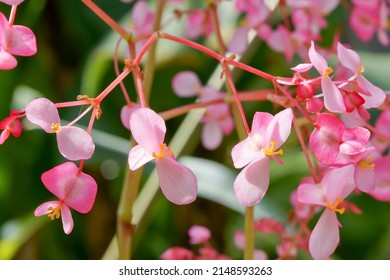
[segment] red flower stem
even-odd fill
[[[135,69],[134,71],[136,79],[136,84],[135,84],[139,98],[141,106],[143,107],[147,107],[147,102],[146,100],[144,91],[143,86],[142,79],[142,75],[139,69]]]
[[[97,112],[99,109],[93,106],[92,107],[94,108],[91,115],[89,124],[87,129],[87,133],[90,134],[91,134],[94,122],[96,118],[97,114]]]
[[[228,67],[226,66],[227,67],[222,66],[224,67],[224,72],[226,76],[227,81],[232,91],[233,96],[237,105],[242,122],[247,135],[250,133],[250,129],[246,119],[245,113],[244,111],[237,92],[231,73]]]
[[[77,175],[79,175],[81,173],[84,166],[85,160],[80,160],[80,165],[79,166]]]
[[[99,103],[118,85],[118,84],[133,70],[128,67],[125,67],[125,68],[121,74],[102,92],[94,99]]]
[[[209,10],[211,14],[211,17],[214,28],[215,33],[217,42],[218,42],[219,50],[220,54],[224,56],[226,55],[226,51],[225,44],[222,37],[219,20],[218,15],[217,6],[216,4],[212,2],[213,3],[209,4]]]
[[[307,149],[306,146],[304,138],[300,130],[300,128],[296,120],[295,114],[293,114],[293,117],[292,122],[296,132],[298,138],[301,145],[302,150],[304,154],[306,160],[310,171],[315,183],[319,183],[320,180],[312,163]]]
[[[119,34],[123,39],[127,41],[131,38],[131,34],[130,34],[123,28],[105,12],[98,6],[93,2],[90,0],[82,0],[82,2],[86,5],[100,18],[109,26]]]
[[[270,74],[269,74],[257,69],[243,63],[233,60],[227,60],[227,64],[232,65],[236,67],[241,69],[258,76],[263,78],[267,80],[272,82],[274,81],[276,77]]]
[[[10,27],[13,26],[16,15],[17,7],[17,5],[12,5],[12,6],[9,18],[9,25]]]
[[[141,49],[137,55],[133,63],[135,66],[139,66],[140,62],[145,54],[151,47],[158,38],[158,33],[154,33],[148,40],[145,44]]]
[[[56,108],[64,108],[77,106],[81,106],[90,104],[91,103],[87,100],[77,100],[79,101],[75,101],[65,102],[55,103]]]

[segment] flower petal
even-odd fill
[[[360,191],[365,192],[373,192],[375,188],[376,184],[376,180],[374,170],[368,167],[362,168],[358,165],[357,165],[354,173],[355,183],[356,181],[356,186]]]
[[[337,113],[341,113],[346,111],[346,110],[342,95],[339,89],[332,81],[328,76],[323,76],[321,79],[321,86],[323,91],[324,97],[324,102],[325,106],[329,111]]]
[[[202,87],[201,81],[200,80],[196,73],[191,71],[183,71],[175,75],[172,81],[172,85],[173,89],[177,96],[182,97],[189,97],[198,95]]]
[[[308,54],[310,61],[316,69],[321,75],[324,75],[328,67],[328,63],[327,62],[322,55],[319,54],[315,49],[314,43],[312,40],[311,45]]]
[[[251,134],[264,134],[269,124],[273,118],[273,117],[270,113],[264,112],[256,112],[253,118],[251,129]]]
[[[122,107],[120,114],[120,118],[123,125],[123,126],[129,130],[130,130],[130,117],[132,113],[135,109],[140,108],[140,105],[136,104],[132,104],[132,106],[130,106],[126,105]]]
[[[134,171],[148,162],[154,159],[154,157],[145,151],[140,145],[136,145],[130,150],[128,160],[129,165],[130,169]]]
[[[45,202],[40,205],[35,209],[34,214],[36,217],[41,216],[47,215],[48,214],[52,212],[52,210],[48,210],[50,207],[50,209],[54,209],[58,207],[61,202],[59,201],[47,201],[49,202]]]
[[[265,157],[264,153],[261,150],[262,147],[258,146],[252,136],[250,136],[240,142],[233,147],[231,154],[233,161],[234,166],[237,168],[241,168],[245,166],[256,159],[259,159]]]
[[[17,66],[17,62],[16,58],[7,52],[3,50],[0,50],[0,70],[9,70],[14,68]]]
[[[157,173],[161,189],[166,198],[172,202],[179,205],[188,204],[192,202],[196,199],[198,186],[196,177],[192,171],[180,163],[176,161],[173,156],[169,156],[164,158],[156,160]]]
[[[348,165],[340,168],[331,169],[326,173],[321,181],[321,185],[323,185],[326,189],[326,200],[331,202],[335,202],[337,198],[344,199],[354,190],[355,186],[353,178],[354,170],[354,165]]]
[[[269,158],[265,156],[265,158],[258,160],[252,162],[241,171],[236,178],[234,184],[234,191],[237,199],[240,204],[246,206],[251,206],[256,204],[261,201],[265,194],[268,188],[269,184],[269,177],[270,171]]]
[[[364,88],[366,91],[370,93],[370,95],[366,95],[364,94],[360,96],[366,101],[363,105],[366,109],[373,108],[377,108],[383,104],[385,99],[386,99],[386,95],[384,91],[380,88],[374,85],[363,76],[361,74],[357,79],[360,86]]]
[[[236,29],[228,45],[228,50],[233,53],[240,54],[244,53],[248,46],[248,35],[249,29],[246,27],[242,27],[237,29]]]
[[[66,205],[62,205],[61,210],[62,221],[63,225],[63,229],[66,234],[70,234],[73,229],[74,225],[74,224],[71,212],[68,206]]]
[[[213,150],[217,148],[221,143],[223,139],[223,134],[218,122],[216,121],[210,121],[206,123],[205,123],[202,130],[202,143],[205,148],[209,150]]]
[[[339,233],[338,222],[337,217],[335,212],[327,209],[325,209],[313,230],[310,237],[309,242],[309,250],[314,260],[315,259],[327,259],[336,249],[339,242]]]
[[[130,120],[130,128],[133,136],[137,143],[143,147],[148,153],[153,154],[154,152],[158,153],[160,149],[160,144],[163,144],[166,131],[165,121],[156,113],[152,110],[148,108],[140,108],[135,110],[131,115]]]
[[[338,58],[341,64],[355,74],[356,74],[360,73],[361,69],[361,63],[359,55],[354,51],[350,49],[347,48],[339,42],[337,45],[337,50]]]
[[[60,122],[58,111],[54,103],[49,100],[45,98],[36,98],[29,103],[26,107],[26,116],[29,121],[39,126],[48,133],[52,133],[52,124],[59,124]]]
[[[268,147],[271,141],[276,143],[274,148],[277,149],[285,142],[290,134],[291,130],[292,121],[293,115],[291,108],[288,108],[281,111],[274,116],[271,121],[267,127],[264,138],[264,143],[263,141],[264,146]]]
[[[317,184],[303,183],[305,184],[300,184],[298,187],[297,194],[297,198],[298,202],[306,204],[309,204],[322,206],[326,206],[325,189],[324,189],[322,184]]]
[[[27,27],[18,25],[14,25],[9,31],[8,46],[7,51],[13,55],[22,56],[30,56],[34,55],[37,51],[36,39],[34,34],[31,29]]]
[[[188,234],[190,238],[189,243],[192,244],[201,244],[206,242],[210,239],[211,235],[211,233],[209,229],[203,226],[194,225],[189,229]]]
[[[62,155],[69,160],[75,161],[80,160],[85,160],[91,158],[94,152],[95,146],[91,136],[87,132],[82,129],[78,127],[68,126],[63,126],[57,134],[57,141],[59,150]]]

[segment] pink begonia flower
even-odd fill
[[[9,70],[15,68],[17,64],[17,60],[15,59],[14,55],[19,56],[30,56],[34,55],[37,51],[36,40],[34,33],[28,28],[24,26],[18,25],[10,25],[3,13],[0,13],[0,70]]]
[[[284,225],[283,223],[278,221],[273,218],[263,218],[259,220],[256,220],[254,223],[254,230],[258,232],[266,233],[266,234],[270,233],[274,233],[281,234],[284,230]]]
[[[334,164],[340,152],[346,155],[356,155],[365,151],[371,133],[367,129],[360,127],[353,127],[346,129],[344,123],[339,119],[333,115],[327,113],[323,113],[318,116],[315,124],[315,128],[310,136],[309,143],[311,150],[319,161],[328,166]]]
[[[327,61],[316,51],[314,46],[314,42],[312,40],[311,45],[309,52],[309,57],[310,61],[316,69],[321,75],[321,86],[323,93],[325,106],[329,111],[337,113],[341,113],[346,111],[342,95],[339,88],[335,85],[329,76],[334,70],[330,67],[329,68]]]
[[[12,5],[18,5],[24,1],[25,0],[0,0],[0,2],[7,3],[5,4]]]
[[[351,179],[353,170],[351,165],[340,168],[332,169],[326,173],[319,184],[305,183],[299,185],[298,190],[298,201],[302,203],[321,206],[325,208],[311,234],[309,241],[309,249],[310,253],[314,259],[327,259],[335,250],[339,242],[339,224],[336,213],[342,214],[346,211],[342,204],[345,198],[353,191],[355,187]]]
[[[8,138],[11,133],[14,137],[18,137],[21,135],[23,128],[22,124],[20,120],[20,114],[23,113],[22,111],[14,110],[10,112],[10,116],[0,121],[0,130],[3,130],[1,134],[0,135],[0,144],[3,144]]]
[[[339,61],[342,65],[353,73],[356,78],[358,90],[360,94],[360,96],[364,99],[364,103],[360,104],[367,109],[373,108],[377,108],[382,105],[386,97],[386,96],[383,90],[375,86],[370,82],[362,75],[364,71],[364,67],[361,63],[359,55],[354,51],[345,47],[340,43],[338,43],[337,48],[337,52]]]
[[[209,150],[213,150],[219,147],[223,139],[223,136],[231,133],[234,128],[234,124],[229,105],[225,103],[206,106],[206,111],[201,120],[203,124],[201,140],[204,147]],[[172,87],[177,96],[184,97],[199,96],[201,102],[205,102],[224,98],[224,94],[208,86],[202,86],[201,82],[196,73],[189,71],[182,71],[174,76],[172,80]]]
[[[242,231],[238,230],[234,232],[234,243],[236,247],[242,250],[244,250],[245,246],[245,235]],[[267,260],[268,258],[268,256],[266,252],[262,250],[258,249],[254,249],[254,257],[252,257],[256,260]]]
[[[386,202],[390,201],[390,174],[389,170],[390,162],[390,155],[386,155],[386,156],[381,157],[374,160],[375,168],[374,170],[376,178],[376,184],[375,188],[372,192],[368,192],[369,196],[370,195],[377,200]]]
[[[39,126],[48,133],[56,133],[58,147],[60,152],[66,159],[74,161],[90,159],[94,152],[95,145],[90,135],[81,128],[72,126],[61,126],[59,114],[55,104],[45,98],[36,98],[26,106],[26,116],[29,121]]]
[[[92,209],[97,192],[97,185],[95,181],[91,176],[80,171],[78,167],[72,162],[66,162],[42,174],[41,179],[46,188],[58,198],[58,200],[46,202],[37,207],[33,214],[36,216],[48,215],[52,221],[55,217],[57,219],[62,216],[63,229],[66,234],[70,234],[74,225],[70,208],[71,208],[83,214],[87,213]]]
[[[273,116],[269,113],[259,112],[255,113],[252,124],[251,131],[247,138],[236,145],[232,150],[232,157],[235,168],[245,167],[238,175],[234,183],[234,191],[239,203],[246,206],[255,205],[263,198],[268,188],[270,175],[270,165],[269,158],[283,154],[283,150],[277,150],[287,139],[290,134],[293,115],[291,108],[287,108]]]
[[[211,236],[211,233],[209,229],[203,226],[199,226],[195,225],[189,229],[188,234],[190,238],[189,243],[192,244],[196,245],[197,244],[203,244],[207,243]]]
[[[199,38],[201,36],[209,37],[213,32],[214,30],[211,14],[209,9],[205,9],[203,10],[199,10],[191,12],[188,16],[187,23],[186,23],[184,32],[188,38],[193,39]]]
[[[364,0],[352,0],[354,5],[351,12],[349,20],[350,25],[352,29],[360,40],[367,42],[371,40],[376,32],[378,38],[382,45],[387,46],[389,45],[390,41],[387,33],[389,8],[387,6],[386,2],[382,0],[374,0],[370,1]]]
[[[160,259],[165,260],[192,260],[196,258],[195,254],[191,251],[185,248],[181,247],[174,247],[167,249],[160,257]]]
[[[387,111],[382,111],[376,121],[375,125],[375,129],[381,133],[384,137],[388,137],[390,140],[390,110],[385,110]],[[374,133],[372,139],[372,143],[379,153],[383,153],[389,146],[389,142],[381,137]]]
[[[188,204],[194,201],[197,195],[197,180],[193,172],[183,165],[177,162],[171,150],[164,142],[166,130],[165,122],[159,115],[149,108],[138,108],[132,113],[130,119],[130,127],[132,134],[138,145],[134,146],[130,151],[128,161],[131,170],[135,170],[155,158],[158,179],[162,190],[167,199],[176,204]]]

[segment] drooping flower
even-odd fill
[[[45,98],[36,98],[26,106],[26,116],[29,121],[39,126],[48,133],[56,133],[58,147],[61,154],[66,158],[73,161],[80,160],[85,160],[90,158],[94,152],[95,146],[91,136],[81,128],[67,125],[61,127],[59,114],[55,104]]]
[[[62,216],[63,229],[66,234],[70,234],[73,229],[74,223],[72,217],[70,208],[71,208],[83,214],[87,213],[92,209],[95,199],[97,191],[97,185],[95,181],[91,176],[80,171],[78,167],[72,162],[66,162],[42,174],[41,179],[46,188],[58,198],[58,200],[46,202],[37,207],[33,214],[36,216],[48,215],[52,220],[60,218]]]
[[[17,64],[17,60],[15,59],[14,55],[19,56],[30,56],[34,55],[37,51],[36,40],[34,33],[28,28],[24,26],[18,25],[11,25],[6,18],[3,13],[0,13],[0,70],[7,70],[15,68]]]
[[[287,108],[280,112],[274,116],[268,113],[258,112],[254,115],[251,131],[247,138],[242,141],[235,146],[232,151],[233,164],[237,168],[245,167],[238,175],[234,183],[234,192],[240,204],[248,206],[257,204],[264,196],[268,188],[270,173],[269,158],[284,154],[282,150],[277,150],[287,139],[290,133],[293,114],[291,108]]]
[[[299,184],[297,196],[299,202],[312,205],[321,206],[325,208],[311,234],[309,241],[309,249],[310,253],[314,259],[327,259],[336,249],[340,239],[339,234],[339,222],[337,218],[337,213],[342,214],[347,210],[343,206],[344,199],[354,190],[355,186],[352,179],[353,177],[353,167],[351,165],[340,168],[332,169],[326,173],[319,184],[308,183]]]
[[[155,158],[156,164],[157,174],[162,191],[168,200],[176,204],[188,204],[194,201],[197,195],[197,179],[192,171],[180,163],[176,161],[173,153],[164,141],[166,130],[165,122],[159,115],[149,108],[138,108],[132,113],[130,119],[130,126],[132,134],[138,145],[134,146],[130,151],[128,161],[131,170],[135,170]]]
[[[342,95],[339,88],[337,87],[329,76],[329,75],[333,73],[333,69],[328,64],[324,57],[315,50],[314,42],[312,40],[311,45],[309,51],[309,57],[310,61],[316,69],[321,75],[321,86],[323,93],[325,106],[329,111],[337,113],[341,113],[346,111]]]
[[[3,131],[0,135],[0,144],[2,144],[6,141],[10,134],[11,134],[15,137],[19,137],[23,129],[22,123],[21,123],[20,119],[20,115],[23,111],[14,110],[10,112],[10,116],[0,121],[0,130],[4,130]]]

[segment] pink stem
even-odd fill
[[[81,119],[83,117],[93,108],[95,107],[92,105],[90,106],[81,114],[71,122],[65,126],[71,126]]]
[[[17,5],[12,5],[12,6],[9,18],[9,25],[10,27],[13,26],[16,15],[17,7]]]
[[[120,74],[118,63],[118,54],[119,46],[122,40],[122,36],[118,41],[115,48],[114,57],[114,67],[117,78]],[[120,85],[121,89],[125,99],[128,106],[131,106],[132,103],[129,96],[123,81],[121,81],[119,85]]]
[[[59,103],[55,103],[56,108],[63,108],[77,106],[81,106],[85,105],[90,104],[90,102],[86,100],[80,100],[76,101],[64,102]]]

